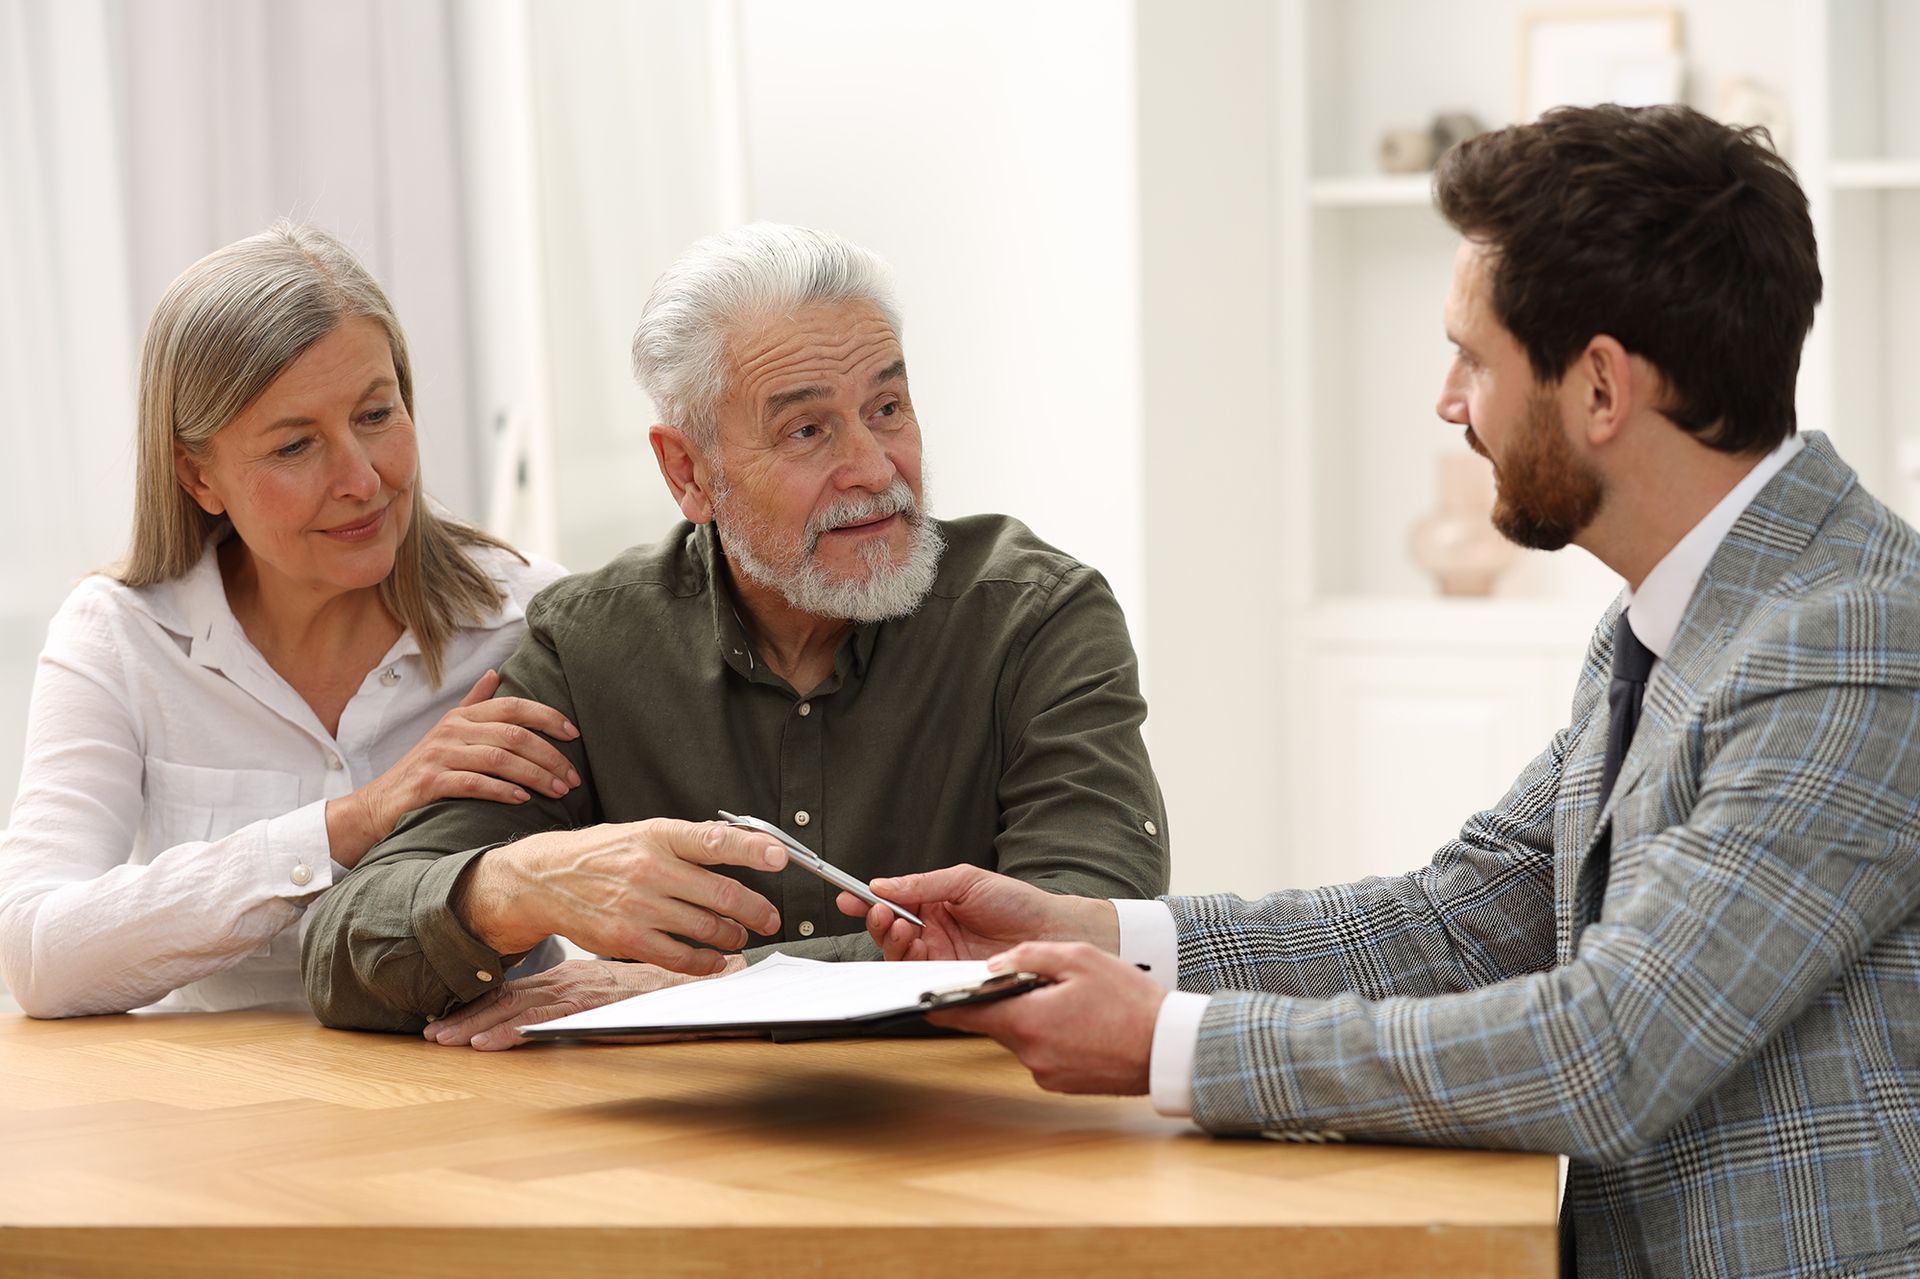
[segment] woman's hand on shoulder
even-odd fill
[[[526,803],[533,792],[559,799],[582,782],[575,768],[547,739],[576,740],[580,731],[555,709],[530,699],[494,696],[501,680],[497,672],[489,669],[458,704],[386,772],[349,795],[329,803],[327,813],[332,859],[350,868],[408,812],[440,799],[473,798],[512,804]]]

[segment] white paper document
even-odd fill
[[[776,954],[731,976],[671,987],[520,1029],[537,1037],[607,1034],[632,1034],[712,1027],[826,1025],[861,1021],[916,1010],[925,992],[981,982],[991,976],[984,961],[884,962],[824,962]]]

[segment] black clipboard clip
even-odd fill
[[[980,982],[940,988],[923,992],[920,997],[920,1012],[990,1002],[1020,994],[1048,984],[1049,979],[1036,973],[1025,971],[1008,971],[991,976]]]

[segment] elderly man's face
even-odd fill
[[[718,434],[712,460],[714,517],[734,567],[761,584],[781,592],[792,607],[819,616],[869,621],[913,611],[929,588],[942,544],[923,509],[919,429],[912,410],[900,342],[881,312],[868,302],[811,305],[735,340],[730,393],[718,405]]]

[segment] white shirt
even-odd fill
[[[213,546],[181,579],[136,590],[98,575],[78,585],[53,620],[36,669],[20,787],[0,848],[0,974],[25,1012],[44,1017],[125,1011],[145,1005],[208,1011],[248,1007],[305,1008],[300,963],[304,910],[345,871],[330,859],[324,805],[384,773],[520,641],[531,596],[563,573],[557,565],[477,546],[469,551],[503,590],[504,603],[484,624],[459,628],[446,644],[441,688],[431,688],[414,635],[404,632],[347,703],[335,737],[251,644],[230,609]]]
[[[1144,966],[1169,992],[1157,1016],[1150,1061],[1150,1097],[1159,1113],[1180,1118],[1191,1115],[1192,1071],[1199,1030],[1210,995],[1177,991],[1177,932],[1171,912],[1163,901],[1114,901],[1119,920],[1121,958]],[[1636,591],[1625,590],[1624,601],[1634,633],[1660,660],[1666,658],[1687,606],[1715,551],[1754,497],[1805,444],[1796,433],[1756,464],[1659,562]]]

